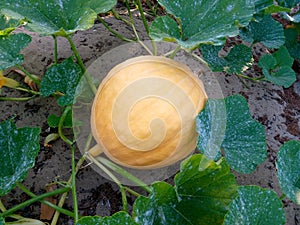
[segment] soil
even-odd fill
[[[267,134],[268,156],[265,162],[257,168],[255,172],[249,175],[235,173],[238,183],[242,185],[258,185],[264,188],[271,188],[281,195],[276,173],[275,163],[279,147],[287,140],[300,140],[300,82],[299,67],[294,67],[298,74],[298,81],[291,87],[286,89],[264,82],[256,83],[245,80],[241,81],[237,76],[221,73],[213,74],[219,82],[224,96],[239,93],[246,97],[253,117],[264,125]],[[44,193],[46,185],[55,181],[64,181],[69,178],[71,166],[71,149],[61,140],[54,141],[51,146],[44,147],[43,143],[47,135],[57,131],[47,126],[47,117],[51,114],[60,115],[61,108],[57,106],[56,99],[39,97],[26,102],[0,102],[0,121],[13,118],[18,127],[29,126],[42,127],[41,142],[41,149],[36,161],[34,168],[30,170],[26,179],[23,184],[36,194]],[[94,215],[107,216],[121,210],[122,205],[120,193],[116,184],[104,178],[93,170],[90,166],[86,165],[78,173],[76,182],[78,197],[79,215]],[[73,37],[86,66],[91,65],[96,59],[109,50],[124,43],[112,35],[100,24],[95,24],[93,28],[86,31],[78,31]],[[36,33],[26,32],[32,36],[32,42],[23,52],[25,58],[24,67],[33,74],[42,75],[48,66],[53,63],[53,39],[49,37],[39,37]],[[287,225],[300,225],[300,206],[293,203],[289,199],[284,199],[284,208],[286,213]],[[1,199],[8,208],[29,198],[17,188]],[[108,17],[106,21],[116,30],[128,37],[132,37],[132,31],[119,21]],[[36,203],[17,212],[24,216],[39,219],[40,213],[40,204]],[[69,44],[63,39],[59,39],[59,61],[67,58],[72,54]],[[1,95],[25,97],[23,93],[13,91],[3,88]],[[137,29],[142,40],[147,38],[141,22],[137,19]],[[72,224],[72,220],[62,214],[58,223],[63,225]],[[254,76],[260,73],[259,68],[255,67],[247,72]],[[72,210],[71,195],[65,203],[65,208]],[[9,72],[8,76],[21,79],[15,72]],[[77,150],[76,160],[80,159],[81,153]],[[257,46],[256,55],[262,48]],[[134,199],[129,199],[131,206]],[[17,32],[24,31],[23,28]]]

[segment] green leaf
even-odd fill
[[[21,33],[20,34],[8,35],[10,36],[2,37],[0,35],[0,70],[4,70],[11,67],[22,63],[24,59],[23,55],[19,54],[22,49],[28,45],[31,41],[31,37],[28,35]]]
[[[240,34],[241,38],[246,41],[250,43],[256,43],[260,42],[266,46],[268,48],[278,48],[284,44],[285,43],[285,39],[284,32],[282,25],[278,22],[275,21],[271,16],[272,15],[266,15],[259,21],[253,21],[246,27],[241,29]]]
[[[299,2],[299,0],[279,0],[277,1],[279,5],[284,7],[291,8],[296,6]]]
[[[17,129],[15,125],[12,121],[8,120],[1,123],[0,126],[0,151],[1,156],[0,173],[0,196],[4,195],[8,192],[15,187],[16,183],[22,181],[26,176],[28,170],[34,166],[35,158],[37,155],[40,147],[39,142],[40,128],[23,128]]]
[[[250,225],[256,224],[263,225],[285,225],[285,215],[282,203],[275,192],[271,190],[263,189],[257,186],[241,186],[238,190],[239,196],[235,199],[230,207],[229,211],[225,218],[224,225],[231,225],[235,224]]]
[[[48,116],[47,122],[48,122],[49,127],[56,128],[58,127],[59,123],[59,122],[61,118],[60,116],[57,116],[53,114],[49,115],[51,116]],[[63,128],[72,128],[73,125],[72,120],[72,111],[69,111],[65,119],[63,124]]]
[[[275,52],[271,55],[263,55],[260,59],[258,65],[258,66],[262,68],[262,71],[265,76],[266,80],[267,80],[277,85],[280,85],[285,87],[286,88],[290,87],[296,80],[296,75],[293,69],[291,68],[293,64],[294,60],[290,55],[286,47],[282,46]]]
[[[71,57],[62,62],[61,64],[57,64],[50,67],[46,72],[40,84],[40,90],[41,96],[49,96],[54,93],[58,91],[62,92],[64,95],[58,98],[58,104],[61,106],[69,105],[73,104],[74,98],[75,93],[78,82],[79,83],[82,73],[80,66],[74,62]]]
[[[18,20],[26,18],[29,22],[27,25],[30,29],[41,34],[49,35],[52,34],[59,34],[60,30],[63,29],[68,33],[72,33],[78,30],[85,30],[92,27],[96,18],[98,13],[103,13],[109,10],[116,4],[116,0],[91,0],[87,1],[77,0],[42,0],[38,1],[34,0],[12,0],[8,1],[4,1],[0,2],[0,9],[1,13],[10,17]]]
[[[0,36],[6,36],[10,34],[13,31],[19,26],[24,23],[21,21],[15,20],[7,17],[3,15],[0,15]]]
[[[194,48],[203,43],[213,43],[217,45],[222,45],[225,41],[226,37],[231,36],[237,36],[239,26],[246,26],[251,19],[254,12],[254,4],[252,1],[242,0],[237,1],[223,0],[158,0],[159,4],[163,6],[169,14],[172,14],[176,19],[177,26],[174,22],[170,22],[170,17],[163,18],[159,17],[153,22],[150,31],[150,36],[155,40],[175,39],[182,46],[186,48]],[[178,36],[180,33],[180,39]]]
[[[300,177],[300,163],[299,165],[300,157],[300,141],[289,141],[282,145],[278,154],[278,158],[276,163],[277,171],[277,176],[282,190],[284,194],[294,202],[300,205],[300,187],[299,183]]]
[[[163,41],[161,40],[168,41],[172,42],[171,41],[175,42],[176,40],[180,39],[180,34],[179,30],[178,25],[171,17],[167,16],[161,16],[154,20],[151,27],[150,28],[151,37],[156,40],[159,41]]]
[[[0,225],[5,225],[5,222],[3,218],[1,216],[0,218]]]
[[[142,225],[146,224],[151,225],[163,225],[167,224],[178,225],[186,225],[190,224],[175,208],[178,203],[177,197],[174,189],[171,185],[164,182],[157,182],[152,185],[152,194],[148,197],[141,196],[135,201],[133,210],[133,214],[137,223]]]
[[[230,171],[230,168],[223,159],[216,163],[213,161],[207,159],[204,155],[196,154],[184,161],[181,166],[180,172],[175,177],[175,186],[179,201],[178,205],[176,207],[180,214],[189,220],[189,224],[202,225],[213,224],[215,225],[222,224],[224,217],[228,210],[228,206],[236,196],[237,192],[237,185],[234,176]]]
[[[273,0],[254,0],[255,5],[255,9],[256,13],[259,13],[270,6],[273,5]]]
[[[292,58],[293,57],[295,59],[300,59],[300,44],[298,40],[298,32],[297,30],[293,28],[288,28],[290,29],[285,29],[285,32],[284,30],[286,40],[285,45],[289,52]]]
[[[88,216],[80,218],[76,224],[77,225],[118,225],[136,225],[136,224],[126,212],[121,212],[118,212],[111,216],[106,217],[92,216]]]
[[[201,45],[200,48],[202,54],[204,59],[208,64],[212,71],[224,71],[231,74],[239,74],[250,65],[251,65],[252,59],[252,53],[251,48],[241,44],[242,45],[235,45],[230,51],[227,56],[223,57],[219,57],[219,52],[222,48],[221,46],[205,45]]]
[[[267,152],[264,127],[252,118],[245,98],[240,95],[235,95],[224,98],[226,99],[208,99],[205,109],[201,111],[196,119],[196,125],[198,134],[199,134],[197,146],[200,151],[212,159],[219,159],[222,151],[224,150],[225,157],[228,163],[233,169],[243,173],[250,173],[255,170],[255,168],[265,160]]]
[[[264,14],[269,14],[283,12],[290,12],[291,10],[291,9],[284,7],[276,5],[272,5],[270,6],[264,10]]]

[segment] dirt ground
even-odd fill
[[[249,175],[243,175],[235,173],[239,184],[244,185],[254,184],[266,188],[274,189],[280,196],[281,193],[275,173],[275,163],[280,145],[289,140],[300,140],[300,83],[299,68],[295,68],[298,73],[298,80],[291,88],[285,89],[265,82],[255,83],[248,81],[241,82],[236,76],[218,73],[214,74],[220,85],[224,96],[239,93],[247,98],[253,117],[265,126],[268,148],[268,158],[255,172]],[[46,118],[51,114],[60,114],[60,109],[53,98],[44,98],[40,97],[26,102],[0,102],[0,122],[13,117],[18,127],[29,126],[37,126],[42,128],[41,141],[41,149],[34,168],[29,173],[24,183],[31,191],[37,194],[43,193],[47,184],[53,181],[60,181],[67,180],[70,175],[71,163],[71,150],[60,140],[53,142],[51,147],[44,147],[43,143],[46,136],[55,130],[48,127]],[[94,215],[107,216],[121,210],[122,204],[120,194],[116,185],[95,172],[91,167],[86,166],[79,171],[77,178],[77,186],[79,210],[80,215]],[[124,43],[110,34],[101,24],[97,24],[90,30],[77,32],[74,36],[74,40],[77,46],[86,66],[92,64],[96,59],[109,50]],[[30,33],[33,38],[32,43],[24,51],[25,59],[24,66],[29,72],[39,75],[44,74],[47,67],[53,63],[53,41],[51,37],[40,37],[34,33]],[[284,204],[287,220],[287,225],[300,225],[300,207],[285,198]],[[8,208],[29,198],[21,192],[16,188],[1,200]],[[41,205],[37,203],[19,211],[24,217],[39,218]],[[111,18],[106,21],[115,29],[126,36],[131,38],[132,32],[117,20]],[[70,45],[64,40],[59,38],[59,60],[61,61],[71,55]],[[24,93],[12,92],[4,88],[2,94],[17,96],[24,96]],[[142,39],[146,38],[145,32],[139,21],[137,27]],[[62,215],[59,224],[72,224],[68,217]],[[70,196],[65,204],[66,208],[72,210],[72,202]],[[9,77],[19,77],[15,73],[11,72]],[[77,160],[82,154],[77,151]],[[257,73],[255,68],[249,73]],[[135,199],[129,199],[130,204]],[[259,53],[259,46],[257,52]]]

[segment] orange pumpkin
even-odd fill
[[[116,163],[127,167],[139,169],[150,169],[162,167],[170,165],[184,158],[194,151],[196,144],[197,135],[195,129],[195,118],[204,106],[207,99],[207,96],[202,83],[186,65],[180,63],[162,56],[140,56],[128,60],[114,67],[108,74],[100,85],[93,103],[91,118],[91,123],[92,133],[98,145],[99,146],[90,150],[89,154],[95,157],[103,151],[107,157]]]

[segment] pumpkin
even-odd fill
[[[114,67],[101,82],[93,102],[91,117],[91,127],[93,136],[97,143],[97,147],[90,150],[89,154],[95,157],[104,152],[109,159],[118,164],[126,167],[138,169],[151,169],[158,168],[170,165],[184,158],[193,152],[196,146],[196,142],[197,136],[195,128],[195,118],[204,106],[207,99],[203,84],[186,65],[162,56],[140,56],[128,60]]]

